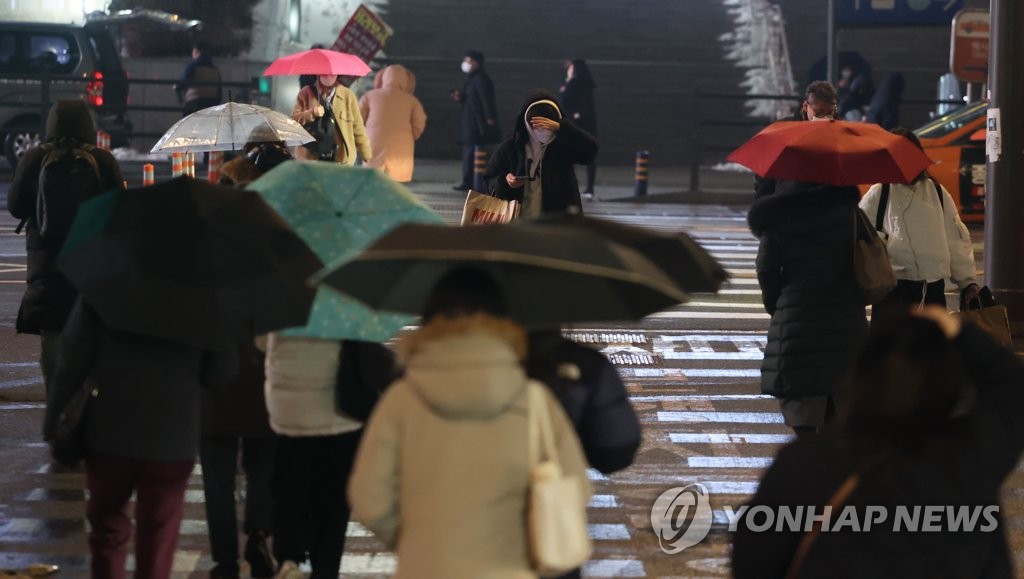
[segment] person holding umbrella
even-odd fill
[[[348,490],[354,516],[398,554],[397,578],[437,579],[459,577],[535,578],[528,555],[526,512],[530,470],[528,416],[544,412],[530,408],[540,400],[549,415],[555,456],[564,476],[579,481],[581,504],[565,508],[583,508],[591,495],[584,456],[571,424],[559,404],[544,386],[527,378],[521,364],[526,355],[526,332],[507,316],[502,290],[490,275],[476,268],[456,268],[437,280],[423,310],[423,326],[401,339],[398,353],[405,366],[405,377],[389,387],[370,418]]]
[[[301,147],[296,150],[296,157],[300,159],[314,159],[329,160],[348,165],[356,165],[357,155],[366,161],[372,158],[371,145],[366,133],[364,121],[359,108],[358,99],[354,93],[339,82],[339,76],[335,74],[320,74],[315,85],[303,87],[298,94],[292,113],[292,118],[306,127],[315,120],[323,119],[320,124],[320,130],[327,133],[321,137],[332,140],[335,146],[332,156],[323,147],[323,141],[318,138],[319,156],[306,147]]]
[[[582,205],[574,165],[591,163],[597,153],[598,144],[594,137],[563,116],[554,96],[544,91],[538,91],[529,95],[516,118],[512,136],[501,144],[489,161],[484,176],[490,194],[505,200],[519,202],[521,207],[520,216],[526,219],[536,218],[545,213],[557,212],[580,213]]]

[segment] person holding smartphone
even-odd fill
[[[489,193],[501,199],[519,202],[521,206],[520,217],[528,219],[535,218],[545,213],[582,213],[582,208],[579,188],[574,169],[575,164],[589,164],[597,154],[598,144],[594,137],[563,116],[554,96],[544,91],[537,91],[528,96],[515,121],[512,136],[502,142],[489,161],[484,177]]]

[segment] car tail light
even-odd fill
[[[93,74],[93,79],[86,84],[86,95],[88,103],[96,107],[102,107],[104,103],[103,94],[103,73],[99,71],[95,71]]]

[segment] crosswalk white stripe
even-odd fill
[[[718,433],[669,433],[669,439],[674,443],[700,444],[784,444],[793,440],[793,436],[786,434],[764,434],[748,433],[738,434],[730,433],[726,434]]]
[[[660,354],[665,360],[760,360],[764,357],[761,352],[684,352],[677,352],[668,351],[664,352],[655,352],[655,354]]]
[[[590,560],[584,566],[582,573],[584,577],[646,577],[646,573],[642,562],[634,559],[624,559],[622,560]]]
[[[771,465],[773,461],[773,457],[750,457],[730,456],[728,457],[717,456],[713,457],[687,457],[688,466],[692,468],[765,468]]]
[[[760,369],[715,369],[697,368],[695,369],[683,369],[684,375],[692,377],[721,378],[758,377],[760,377]]]
[[[740,423],[763,424],[783,424],[783,418],[781,413],[773,412],[697,412],[675,411],[658,411],[657,416],[658,422],[681,422],[704,423]]]
[[[714,312],[692,311],[664,311],[652,314],[646,317],[649,319],[723,319],[766,320],[771,318],[767,313],[743,312]]]

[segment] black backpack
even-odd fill
[[[49,150],[42,160],[38,185],[35,220],[40,238],[48,244],[59,246],[64,240],[69,231],[79,204],[101,192],[101,183],[99,167],[92,153],[95,147],[72,140],[63,140],[56,143],[43,145]]]

